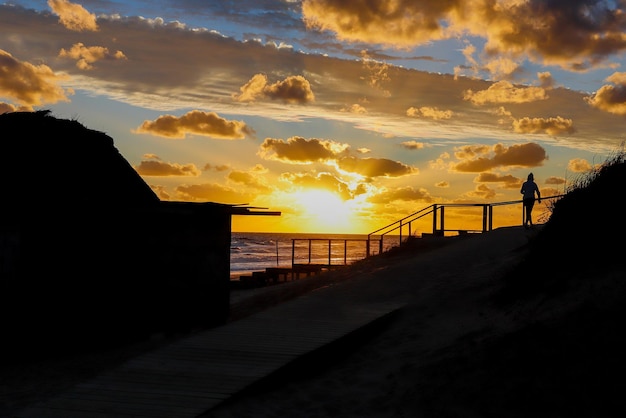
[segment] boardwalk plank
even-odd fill
[[[302,298],[226,325],[196,334],[130,360],[117,368],[77,385],[72,389],[41,404],[35,405],[21,412],[15,418],[83,418],[196,417],[304,355],[327,345],[400,308],[397,304],[383,304],[360,306],[340,306],[334,301],[321,298]]]

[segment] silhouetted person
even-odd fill
[[[541,197],[539,189],[537,185],[534,181],[534,177],[533,173],[529,173],[526,181],[522,185],[520,192],[523,196],[524,218],[524,226],[528,228],[528,227],[533,225],[532,220],[532,212],[535,200],[535,192],[537,195],[537,199],[538,203],[541,203]]]

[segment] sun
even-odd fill
[[[350,204],[342,199],[334,193],[324,190],[315,189],[298,192],[294,197],[296,202],[300,205],[306,216],[313,225],[319,230],[326,230],[331,229],[344,231],[350,229],[353,212]]]

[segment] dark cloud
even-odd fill
[[[425,188],[416,188],[408,186],[409,187],[401,187],[389,190],[384,190],[368,198],[371,203],[380,204],[386,204],[399,201],[416,202],[433,203],[433,198]]]
[[[549,64],[559,65],[573,71],[581,71],[603,63],[609,56],[623,52],[626,48],[626,39],[622,36],[626,29],[626,17],[621,2],[607,2],[595,0],[525,1],[498,2],[496,8],[492,0],[478,0],[470,3],[463,0],[442,1],[438,0],[379,2],[363,0],[304,0],[302,6],[305,22],[309,28],[332,31],[340,40],[392,45],[399,47],[415,46],[438,40],[450,39],[466,33],[486,39],[485,55],[523,56],[529,59]]]

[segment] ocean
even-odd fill
[[[262,233],[232,232],[231,237],[230,273],[231,279],[237,279],[239,276],[249,274],[254,271],[263,271],[269,267],[292,267],[292,255],[295,263],[327,264],[336,265],[350,264],[366,257],[367,251],[366,241],[368,235],[352,234],[324,234],[302,233]],[[383,251],[399,244],[399,237],[396,235],[383,238]],[[378,254],[379,250],[379,236],[375,236],[371,242],[370,255]]]

